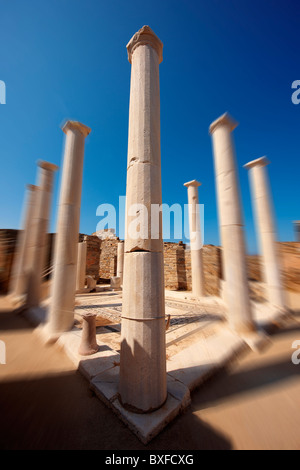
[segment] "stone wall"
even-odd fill
[[[172,290],[191,290],[192,286],[191,273],[191,255],[190,251],[185,244],[179,241],[179,244],[171,243],[164,243],[164,255],[165,277],[165,287]],[[221,272],[221,252],[220,248],[212,245],[205,245],[203,248],[203,256],[205,280],[206,295],[219,295]]]
[[[91,275],[99,282],[108,282],[112,276],[116,275],[117,265],[117,251],[118,237],[99,240],[98,236],[79,234],[79,241],[87,240],[87,275]],[[173,290],[191,290],[191,260],[189,248],[181,242],[177,243],[170,243],[164,242],[165,283],[166,288]],[[283,242],[278,244],[282,265],[282,271],[285,288],[292,291],[300,292],[300,242]],[[206,295],[220,295],[220,279],[222,279],[222,268],[221,247],[206,244],[203,248],[203,254]],[[7,292],[18,230],[0,230],[0,291],[3,295]],[[248,274],[252,293],[256,297],[262,294],[261,282],[262,278],[260,257],[256,255],[247,256]],[[46,266],[51,265],[53,256],[54,235],[49,233]]]
[[[300,242],[296,242],[292,243],[282,242],[283,243],[278,243],[282,259],[282,263],[284,284],[285,288],[292,291],[300,292]]]
[[[97,236],[80,234],[79,237],[79,242],[86,241],[87,245],[87,256],[86,271],[86,275],[89,275],[93,277],[98,281],[99,277],[99,268],[100,258],[101,240]]]
[[[100,260],[99,269],[99,277],[100,281],[105,281],[109,282],[110,278],[116,275],[117,267],[117,251],[118,239],[111,239],[101,240]]]
[[[190,268],[190,257],[188,260],[186,254],[186,249],[185,245],[181,242],[178,244],[164,242],[164,258],[165,280],[165,287],[174,290],[186,290],[190,283],[190,279],[188,279],[187,272],[188,271],[187,264],[189,264],[189,270]]]
[[[16,246],[16,242],[18,230],[4,229],[0,231],[0,293],[8,293],[9,281],[11,273],[14,254]]]
[[[279,242],[277,244],[279,257],[281,262],[282,270],[282,275],[284,283],[284,287],[288,290],[300,292],[300,242]],[[263,281],[260,256],[254,255],[247,256],[248,272],[248,276],[250,280],[259,282]]]
[[[165,275],[165,284],[167,288],[174,290],[191,290],[191,262],[190,251],[181,241],[179,244],[169,243],[164,243]],[[281,242],[277,244],[282,265],[282,275],[285,289],[300,293],[300,242]],[[222,248],[211,245],[205,245],[203,248],[203,255],[206,295],[220,295],[220,281],[223,277],[222,272]],[[247,255],[248,276],[253,297],[257,297],[262,295],[262,287],[260,283],[263,281],[261,265],[261,257],[257,255]]]
[[[95,235],[87,236],[82,234],[80,237],[80,241],[86,240],[87,244],[87,265],[86,274],[94,277],[99,282],[109,282],[111,277],[116,276],[117,266],[117,251],[118,237],[108,237],[105,239],[100,239]]]
[[[11,274],[15,252],[16,252],[17,238],[19,231],[11,229],[0,229],[0,294],[7,294],[9,287],[9,282]],[[45,257],[45,264],[43,269],[44,273],[48,272],[52,262],[55,234],[47,234],[47,243]],[[45,280],[49,279],[49,275],[45,276]]]

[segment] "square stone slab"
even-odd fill
[[[116,414],[136,435],[145,445],[154,437],[161,432],[163,428],[188,406],[190,405],[191,401],[189,389],[184,385],[170,376],[167,377],[167,386],[168,394],[166,402],[160,409],[151,413],[141,414],[130,412],[122,406],[119,400],[118,388],[119,378],[119,367],[114,367],[94,377],[90,384],[91,388],[100,399],[107,405],[111,407]]]
[[[119,364],[120,358],[119,354],[100,341],[97,336],[97,342],[100,350],[97,353],[90,356],[82,356],[77,353],[81,342],[81,330],[74,329],[60,336],[58,343],[65,351],[68,356],[83,375],[89,380],[102,372]]]
[[[167,362],[167,371],[170,376],[183,383],[191,391],[197,387],[219,369],[224,366],[242,350],[245,346],[244,340],[226,328],[220,327],[218,333],[209,338],[201,340],[184,349],[177,354],[171,357]]]

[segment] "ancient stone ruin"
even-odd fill
[[[143,26],[126,45],[131,69],[127,171],[125,239],[120,241],[112,228],[89,235],[79,233],[81,195],[85,140],[92,130],[78,121],[67,121],[62,129],[66,136],[63,160],[56,235],[47,234],[54,173],[59,168],[48,162],[38,162],[38,184],[27,186],[24,220],[21,231],[0,231],[0,260],[2,289],[7,293],[12,303],[37,325],[37,332],[46,343],[58,342],[87,379],[95,393],[146,443],[191,402],[190,392],[246,347],[259,347],[266,338],[266,325],[288,321],[289,313],[286,291],[300,290],[299,269],[300,248],[299,243],[277,243],[266,165],[270,162],[263,156],[244,166],[249,172],[261,257],[248,256],[245,247],[243,217],[233,136],[237,124],[227,112],[209,126],[213,147],[221,247],[202,245],[198,190],[201,184],[196,180],[185,183],[189,208],[190,245],[163,242],[162,212],[155,221],[151,207],[162,204],[160,134],[160,101],[159,68],[163,58],[163,44],[149,26]],[[139,219],[138,237],[132,229]],[[102,329],[109,328],[109,340]]]

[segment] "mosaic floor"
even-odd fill
[[[185,300],[172,300],[166,297],[166,322],[170,314],[170,323],[168,331],[173,331],[184,325],[198,322],[217,321],[222,321],[222,313],[216,304],[202,306]],[[81,315],[85,313],[95,313],[99,316],[108,320],[115,324],[121,324],[122,302],[122,293],[116,292],[98,292],[96,293],[86,294],[77,296],[75,311],[75,315]]]

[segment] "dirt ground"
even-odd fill
[[[262,353],[248,353],[194,392],[192,396],[192,403],[185,413],[178,417],[158,436],[145,447],[89,389],[87,381],[75,370],[71,362],[57,346],[44,346],[34,333],[32,328],[24,318],[3,309],[0,313],[0,339],[6,343],[7,353],[7,365],[0,365],[0,449],[89,449],[112,450],[191,450],[216,449],[300,449],[300,365],[294,365],[291,360],[293,342],[300,339],[300,303],[299,308],[295,313],[295,322],[286,330],[272,335],[270,347]]]

